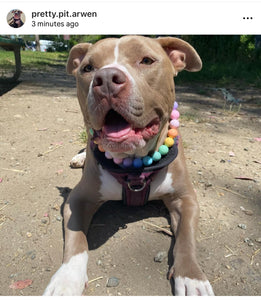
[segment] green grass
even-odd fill
[[[218,87],[232,85],[244,88],[248,85],[261,88],[261,60],[251,60],[243,62],[237,61],[235,62],[231,61],[219,63],[212,63],[207,61],[203,61],[203,69],[199,72],[193,73],[184,71],[179,73],[179,74],[175,79],[176,83],[180,84],[189,82],[202,83],[213,83]],[[65,66],[68,57],[68,53],[54,52],[21,51],[22,70],[25,69],[41,69],[41,71],[50,71],[50,69],[61,66]],[[12,51],[8,51],[0,50],[0,76],[3,70],[10,70],[14,68],[14,56]]]
[[[47,70],[51,67],[54,67],[65,66],[68,57],[68,53],[53,52],[21,51],[21,57],[22,69],[36,69]],[[5,69],[9,70],[13,68],[15,61],[14,55],[12,51],[8,51],[0,50],[0,69]]]

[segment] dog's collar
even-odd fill
[[[124,159],[118,160],[112,159],[111,154],[95,144],[95,138],[93,130],[91,134],[93,137],[91,143],[91,147],[97,162],[113,176],[115,177],[122,186],[122,198],[125,204],[132,206],[139,206],[143,205],[148,201],[150,190],[150,184],[155,174],[162,169],[170,164],[176,157],[178,153],[178,140],[179,140],[177,128],[179,127],[179,113],[177,110],[179,104],[175,101],[170,117],[169,128],[167,137],[164,141],[164,145],[161,145],[158,150],[151,156],[146,156],[142,158],[130,159],[132,158],[127,158],[128,162]]]
[[[122,199],[124,203],[129,206],[141,206],[146,204],[148,200],[150,192],[150,184],[156,174],[162,169],[166,167],[177,157],[178,153],[178,137],[177,142],[172,146],[167,154],[159,161],[150,166],[144,166],[138,169],[132,167],[130,168],[123,168],[113,162],[113,161],[106,158],[103,152],[100,152],[96,144],[92,143],[91,147],[95,158],[98,163],[99,164],[114,177],[116,178],[118,182],[122,185]]]

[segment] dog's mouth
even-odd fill
[[[101,129],[95,131],[95,142],[101,145],[106,151],[117,152],[127,152],[132,151],[137,148],[141,148],[145,146],[147,141],[153,137],[158,134],[160,126],[160,120],[158,116],[152,120],[143,128],[136,127],[134,123],[128,122],[122,115],[115,111],[116,110],[111,109],[105,116],[104,123]]]

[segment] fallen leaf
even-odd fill
[[[26,280],[22,280],[15,282],[9,286],[9,288],[16,289],[23,289],[31,285],[33,281],[28,279]]]

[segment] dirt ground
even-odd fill
[[[53,274],[61,265],[63,244],[61,207],[68,194],[81,177],[81,169],[70,169],[69,160],[83,147],[78,136],[83,128],[83,122],[77,100],[74,78],[66,75],[64,68],[57,68],[44,73],[24,71],[20,79],[20,83],[0,97],[0,251],[1,255],[0,268],[1,278],[0,295],[41,295]],[[200,264],[211,282],[216,295],[261,295],[261,120],[261,90],[249,87],[225,87],[236,97],[244,100],[239,111],[236,106],[230,111],[228,106],[224,107],[224,100],[221,92],[214,89],[214,85],[202,85],[178,86],[176,89],[182,120],[181,132],[184,140],[187,162],[200,205],[201,213],[198,237],[198,255]],[[171,255],[173,244],[171,237],[153,225],[166,229],[169,222],[168,214],[161,201],[153,202],[142,208],[127,208],[120,203],[111,201],[104,205],[94,218],[88,238],[90,247],[88,268],[89,286],[84,295],[173,295],[172,281],[167,280],[168,269],[172,262]],[[14,289],[12,284],[20,280],[31,280],[30,285],[21,289]],[[118,286],[114,287],[107,287],[107,280],[112,277],[116,277]],[[160,251],[166,254],[161,262],[155,262],[154,258]]]

